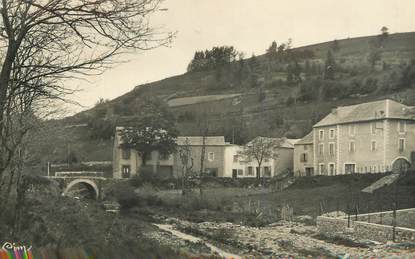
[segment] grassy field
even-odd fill
[[[199,197],[198,190],[194,190],[193,194],[182,196],[180,190],[165,190],[154,192],[157,197],[161,199],[162,213],[176,216],[199,222],[208,220],[215,221],[227,221],[251,225],[271,223],[281,219],[281,207],[287,204],[293,208],[294,216],[308,215],[314,218],[319,215],[334,211],[350,212],[350,214],[371,212],[389,210],[393,208],[393,203],[396,199],[398,208],[406,208],[415,207],[415,172],[402,178],[394,185],[385,187],[372,194],[362,193],[361,190],[380,178],[384,174],[349,175],[332,177],[322,176],[298,178],[294,184],[284,191],[276,192],[271,188],[226,188],[220,187],[203,189],[203,199]]]

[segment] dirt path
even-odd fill
[[[221,257],[229,259],[239,259],[243,258],[239,256],[231,253],[229,253],[207,242],[200,238],[175,230],[173,226],[168,224],[153,224],[156,226],[160,229],[168,232],[177,237],[181,238],[181,239],[189,241],[193,243],[203,243],[208,247],[210,248],[213,253],[218,255]]]

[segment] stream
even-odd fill
[[[177,230],[173,229],[173,226],[168,224],[153,224],[156,226],[160,229],[166,231],[179,238],[185,240],[189,241],[193,243],[203,242],[206,246],[210,248],[212,252],[216,253],[220,256],[224,258],[231,259],[239,259],[243,258],[241,256],[226,252],[219,248],[211,244],[200,238],[181,232]]]

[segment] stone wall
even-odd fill
[[[345,236],[346,234],[350,234],[359,239],[367,239],[382,242],[392,241],[393,239],[392,215],[392,211],[385,211],[387,212],[378,213],[364,214],[358,215],[358,219],[356,222],[354,216],[351,217],[350,228],[347,227],[348,223],[348,219],[345,217],[337,217],[339,218],[321,216],[317,217],[317,226],[320,233],[332,235]],[[397,210],[397,226],[395,230],[395,242],[415,242],[415,229],[404,227],[405,225],[414,226],[415,209],[406,209],[404,210]],[[381,220],[385,223],[390,223],[390,225],[382,224],[376,224]],[[368,218],[370,222],[367,222]]]
[[[328,217],[319,216],[318,218],[317,216],[317,226],[319,231],[323,233],[343,233],[347,232],[348,228],[348,221],[349,220],[340,218]],[[352,220],[350,223],[350,227],[352,227]]]
[[[393,211],[386,211],[384,212],[364,214],[359,214],[356,220],[365,222],[393,226]],[[415,228],[415,207],[410,209],[404,209],[396,211],[396,226],[408,228]],[[350,217],[355,220],[354,216]]]
[[[353,223],[354,234],[355,238],[364,239],[374,240],[380,242],[385,242],[393,240],[393,227],[389,226],[371,223],[357,221]],[[404,228],[400,227],[396,227],[395,234],[395,241],[399,243],[400,242],[415,242],[415,229]]]

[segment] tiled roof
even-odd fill
[[[203,136],[179,136],[177,139],[176,143],[180,146],[181,145],[185,145],[186,138],[189,142],[189,145],[194,146],[199,146],[203,145]],[[225,142],[225,140],[224,136],[207,136],[205,140],[205,145],[210,146],[216,146],[227,145],[230,143]]]
[[[189,143],[189,145],[194,146],[203,145],[203,136],[178,136],[176,142],[179,146],[185,144],[186,139],[188,139]],[[206,138],[205,145],[210,146],[214,146],[229,145],[229,143],[224,141],[225,140],[224,136],[207,136]],[[116,129],[117,135],[116,133],[116,138],[117,138],[119,142],[121,142],[121,138],[120,134],[124,127],[117,126]]]
[[[300,140],[298,139],[277,138],[274,138],[258,136],[249,142],[248,143],[252,142],[253,141],[258,138],[271,139],[279,142],[280,141],[281,141],[280,145],[277,147],[284,148],[294,148],[294,144],[298,142]]]
[[[348,123],[353,122],[366,121],[377,120],[387,118],[404,119],[408,119],[415,120],[415,113],[413,113],[413,107],[410,107],[389,99],[371,102],[348,106],[339,107],[335,109],[328,115],[316,124],[313,126],[316,127],[332,125]]]
[[[313,131],[312,131],[304,137],[299,141],[296,143],[294,144],[297,145],[312,144],[313,144]]]

